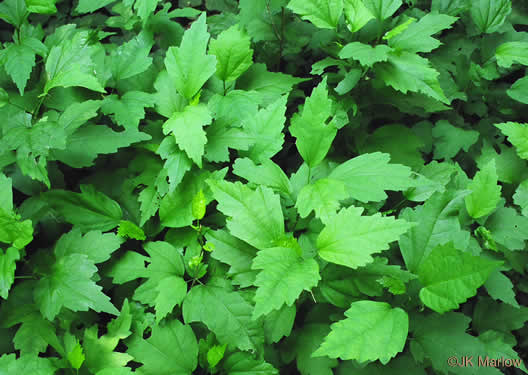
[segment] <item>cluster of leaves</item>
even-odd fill
[[[185,0],[166,2],[155,0],[2,0],[0,8],[0,374],[186,375],[349,374],[501,374],[501,368],[463,366],[463,356],[528,360],[528,251],[528,120],[525,106],[528,102],[528,7],[520,0]],[[451,356],[459,358],[461,367],[448,362]],[[527,372],[521,361],[515,370]]]

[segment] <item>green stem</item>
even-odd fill
[[[278,63],[279,71],[281,68],[282,59],[283,53],[284,39],[284,35],[285,15],[285,9],[283,6],[281,9],[281,30],[279,44],[279,59]]]
[[[271,12],[269,0],[266,0],[266,6],[267,12],[270,18],[271,23],[274,34],[277,39],[279,43],[279,57],[278,64],[277,68],[280,68],[281,60],[282,60],[283,42],[284,17],[284,7],[282,7],[282,13],[281,18],[282,16],[281,25],[281,32],[279,32],[279,31],[273,20],[273,16]]]
[[[39,112],[42,105],[47,95],[44,95],[39,101],[37,106],[32,113],[32,122],[34,123],[36,118],[38,118]]]

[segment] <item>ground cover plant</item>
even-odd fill
[[[375,374],[518,374],[527,372],[528,348],[528,256],[526,244],[528,237],[528,76],[528,3],[518,0],[173,0],[2,0],[0,10],[0,375],[36,374],[153,375],[217,374],[223,375],[282,374],[322,375]]]

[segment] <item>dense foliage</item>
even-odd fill
[[[184,375],[189,374],[253,375],[284,374],[320,375],[377,374],[514,374],[528,371],[521,360],[528,360],[528,249],[528,75],[528,3],[520,0],[110,0],[2,0],[0,8],[0,374]]]

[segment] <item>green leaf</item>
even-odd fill
[[[236,80],[242,74],[253,64],[253,51],[251,48],[250,39],[238,25],[234,25],[220,33],[216,39],[211,40],[209,52],[216,57],[217,61],[216,75],[223,81],[228,82]]]
[[[43,14],[54,14],[58,11],[55,5],[56,0],[26,0],[26,5],[29,12]]]
[[[245,130],[250,136],[253,142],[248,151],[247,154],[252,160],[258,163],[262,163],[271,158],[281,150],[284,142],[284,135],[282,132],[286,119],[285,115],[287,98],[283,96],[265,108],[260,110],[254,117],[249,118],[244,121],[243,126]]]
[[[485,33],[492,33],[498,31],[506,19],[507,16],[511,13],[512,7],[511,0],[477,0],[471,4],[470,11],[471,17],[480,32]]]
[[[401,219],[390,217],[383,217],[378,213],[372,216],[360,216],[364,209],[359,207],[349,207],[341,210],[336,216],[332,217],[317,238],[318,256],[329,262],[346,266],[354,269],[372,262],[371,254],[387,250],[389,243],[395,241],[413,225]]]
[[[56,189],[42,194],[42,199],[69,222],[80,227],[83,232],[94,230],[106,231],[114,228],[119,225],[122,215],[122,211],[119,204],[102,193],[96,191],[94,187],[90,185],[80,185],[81,193],[76,193],[69,191]]]
[[[165,159],[164,169],[167,171],[169,182],[169,192],[173,192],[183,179],[186,173],[192,168],[193,164],[192,160],[188,158],[187,154],[179,149],[174,138],[169,136],[164,138],[157,150],[157,152],[161,158]]]
[[[432,0],[431,7],[431,12],[437,12],[441,14],[447,14],[453,16],[455,16],[464,11],[470,8],[470,4],[465,0]]]
[[[488,297],[480,297],[474,309],[472,327],[479,333],[483,333],[489,330],[493,330],[508,333],[514,330],[518,330],[522,328],[528,320],[528,307],[522,306],[519,308],[508,304],[498,303],[490,298]]]
[[[204,12],[192,25],[185,33],[180,47],[169,47],[165,60],[165,65],[169,74],[173,79],[177,91],[184,97],[189,100],[195,96],[205,83],[216,71],[216,57],[206,54],[207,47],[210,35],[207,31],[206,17]]]
[[[355,87],[359,81],[361,77],[362,71],[359,69],[352,69],[345,73],[345,77],[338,84],[334,89],[339,95],[343,95],[347,93]]]
[[[265,41],[272,41],[277,39],[272,26],[270,24],[269,17],[280,11],[280,7],[286,5],[287,0],[274,0],[270,1],[264,0],[239,0],[238,5],[240,10],[239,17],[241,23],[248,32],[254,42]],[[236,9],[236,4],[233,5]],[[236,24],[236,21],[231,22]],[[206,0],[209,2],[212,0]]]
[[[388,62],[377,64],[375,70],[381,81],[397,90],[405,94],[409,91],[414,92],[420,92],[446,104],[450,104],[438,82],[439,72],[430,66],[430,61],[416,54],[404,51],[397,54],[393,52],[389,54]]]
[[[493,271],[489,277],[486,281],[484,285],[489,295],[496,300],[500,300],[513,306],[519,308],[520,306],[516,300],[515,295],[514,286],[512,282],[508,277],[498,270]]]
[[[76,12],[81,13],[90,13],[94,12],[94,11],[106,6],[111,3],[115,1],[116,0],[79,0],[78,6],[75,8]]]
[[[28,14],[25,0],[4,0],[0,5],[0,18],[18,28],[24,21],[27,18]]]
[[[152,59],[149,55],[153,42],[150,36],[146,33],[141,33],[129,41],[120,45],[115,49],[112,52],[109,58],[112,75],[116,82],[135,76],[146,71],[152,65]]]
[[[46,82],[43,93],[45,96],[53,87],[65,87],[80,86],[95,91],[103,93],[105,92],[104,88],[97,78],[94,71],[96,67],[92,59],[93,48],[86,40],[86,32],[76,32],[71,39],[66,39],[51,48],[46,60]]]
[[[340,207],[339,201],[346,199],[348,195],[346,191],[344,183],[340,181],[326,178],[323,178],[311,184],[307,185],[300,191],[295,205],[298,210],[300,216],[304,218],[308,216],[313,209],[316,216],[324,223],[328,223],[331,218],[335,216],[336,212]]]
[[[193,217],[197,220],[201,220],[204,216],[206,211],[206,202],[205,197],[203,193],[203,190],[199,190],[197,194],[193,197],[192,204],[192,213]]]
[[[253,285],[258,271],[251,269],[252,262],[257,253],[257,249],[231,235],[226,230],[218,230],[216,231],[208,231],[205,236],[208,243],[214,244],[214,249],[211,254],[211,257],[230,266],[230,268],[227,274],[232,277],[232,283],[243,288]]]
[[[413,227],[406,233],[401,236],[399,240],[399,244],[402,255],[408,270],[415,273],[422,262],[437,245],[444,244],[451,240],[456,241],[458,232],[460,232],[460,225],[457,220],[455,226],[449,221],[449,217],[458,211],[463,203],[463,199],[467,192],[461,192],[449,190],[444,193],[435,193],[426,201],[424,205],[413,209],[408,208],[402,211],[399,217],[410,222],[421,223]],[[446,233],[450,234],[448,237]]]
[[[257,63],[251,66],[237,81],[237,90],[254,91],[261,95],[262,105],[267,106],[281,98],[285,94],[289,93],[292,89],[293,86],[309,79],[298,78],[287,74],[268,71],[265,64]]]
[[[528,175],[525,174],[526,166],[526,161],[522,159],[518,156],[515,148],[507,146],[506,144],[500,144],[497,151],[491,143],[484,139],[483,141],[483,145],[480,156],[476,158],[477,166],[481,168],[495,158],[497,169],[497,173],[499,181],[511,184],[520,184]]]
[[[0,108],[1,108],[9,103],[9,96],[7,92],[2,88],[0,88]]]
[[[113,278],[113,282],[116,284],[123,284],[129,281],[148,276],[146,271],[145,262],[148,261],[148,258],[134,251],[128,251],[114,263],[109,270],[108,275]]]
[[[524,373],[528,372],[521,358],[520,360],[518,353],[512,347],[516,345],[510,338],[511,336],[505,334],[494,330],[490,330],[485,332],[478,337],[480,341],[484,344],[486,356],[481,359],[482,365],[487,365],[491,366],[497,363],[497,359],[502,358],[509,359],[510,367],[513,363],[513,367],[520,368]],[[502,363],[506,363],[505,359]]]
[[[522,212],[521,210],[523,216],[528,216],[528,180],[524,180],[517,188],[514,195],[513,196],[514,203],[520,207],[521,207]]]
[[[171,313],[176,305],[180,305],[183,301],[187,293],[187,284],[182,277],[173,276],[169,276],[162,279],[158,284],[156,288],[159,292],[155,302],[156,322],[158,323],[169,314]]]
[[[283,305],[281,309],[272,311],[271,313],[267,315],[264,321],[264,329],[266,341],[268,343],[277,343],[284,337],[288,337],[291,333],[294,323],[296,315],[296,305],[291,306]]]
[[[20,255],[19,250],[13,247],[9,247],[4,251],[0,249],[0,297],[7,299],[9,291],[13,283],[15,278],[15,274],[16,266],[15,262],[20,259]]]
[[[200,104],[196,105],[189,105],[181,112],[175,112],[163,125],[163,130],[164,134],[172,133],[179,147],[201,168],[202,166],[202,157],[207,141],[206,134],[203,127],[211,123],[212,119],[207,106]]]
[[[89,308],[99,312],[103,311],[111,314],[118,315],[118,311],[111,303],[109,297],[102,293],[101,287],[95,284],[91,279],[92,275],[97,272],[97,267],[93,263],[85,254],[72,254],[64,256],[58,258],[52,266],[50,272],[39,280],[36,286],[34,293],[35,300],[44,316],[49,320],[53,320],[63,307],[67,308],[74,311],[88,311]]]
[[[523,159],[528,159],[528,123],[507,122],[503,123],[495,124],[495,126],[501,130],[503,134],[507,136],[509,142],[515,146],[518,155]]]
[[[378,151],[390,154],[390,158],[393,163],[400,164],[418,169],[422,167],[424,163],[422,155],[420,151],[424,146],[423,141],[414,133],[412,129],[400,124],[389,124],[378,128],[364,140],[364,146],[361,147],[362,153],[368,153]]]
[[[450,27],[458,19],[444,14],[428,13],[417,22],[412,24],[408,28],[398,35],[390,39],[388,43],[392,48],[413,53],[420,52],[429,52],[437,48],[441,45],[440,41],[430,36]]]
[[[498,179],[494,160],[493,160],[477,173],[472,181],[468,186],[468,188],[472,193],[465,197],[466,208],[471,217],[476,219],[488,215],[494,211],[501,198],[501,186],[497,185]]]
[[[245,158],[238,158],[233,165],[233,173],[257,185],[262,185],[270,187],[276,191],[290,197],[292,193],[292,188],[289,180],[281,167],[270,160],[264,160],[261,165],[256,165],[251,159]]]
[[[518,101],[524,104],[528,104],[528,76],[527,78],[526,76],[522,78],[517,80],[511,87],[511,88],[507,90],[507,94],[513,99]]]
[[[380,62],[387,61],[389,57],[389,53],[392,49],[385,45],[377,45],[373,47],[367,44],[362,43],[358,42],[352,42],[347,44],[343,47],[339,53],[339,57],[342,59],[348,59],[350,58],[359,61],[361,65],[369,66],[370,68],[374,63]]]
[[[279,372],[270,364],[261,359],[255,359],[254,356],[246,352],[235,352],[224,359],[222,366],[228,375],[277,375]]]
[[[180,304],[186,292],[186,285],[182,278],[185,271],[181,250],[176,248],[167,242],[160,241],[150,242],[144,248],[150,256],[150,263],[144,275],[149,279],[134,291],[134,299],[151,306],[155,306],[156,310],[156,319],[158,322],[172,310],[176,304]],[[160,285],[164,285],[163,289]]]
[[[151,135],[135,130],[126,130],[122,132],[115,132],[110,127],[99,125],[86,125],[74,132],[68,139],[68,145],[66,150],[52,150],[51,154],[53,157],[70,166],[76,168],[88,167],[93,165],[94,161],[99,154],[110,154],[114,153],[120,148],[129,146],[131,144],[151,139]]]
[[[175,275],[180,276],[184,276],[185,269],[180,251],[167,242],[161,241],[157,241],[155,242],[150,242],[145,245],[145,249],[151,258],[151,263],[147,270],[150,277],[156,274],[161,278]]]
[[[60,128],[64,129],[65,133],[69,136],[68,143],[70,143],[71,135],[79,128],[92,118],[97,116],[97,112],[103,102],[95,100],[87,100],[80,102],[75,102],[67,107],[63,113],[60,116],[57,122]]]
[[[385,33],[382,38],[384,40],[389,40],[400,34],[406,30],[412,23],[416,22],[416,18],[412,17],[411,17],[406,20],[406,21],[402,23],[390,30]]]
[[[213,181],[209,180],[208,183],[218,204],[218,210],[228,217],[227,226],[231,234],[259,249],[264,249],[272,247],[285,236],[284,229],[284,220],[281,206],[279,196],[273,193],[272,190],[266,187],[259,186],[256,191],[252,190],[248,187],[238,182],[233,183],[225,181]]]
[[[83,236],[80,229],[77,227],[65,234],[63,234],[57,242],[54,251],[56,256],[59,257],[75,254],[84,254],[95,264],[101,263],[110,259],[112,253],[118,249],[119,249],[123,241],[122,239],[113,233],[102,233],[98,231],[90,231]]]
[[[496,210],[490,217],[486,223],[486,227],[491,231],[493,239],[498,243],[513,251],[518,250],[523,250],[525,247],[525,242],[528,238],[528,218],[523,216],[518,215],[517,211],[511,207],[503,207]]]
[[[358,301],[351,304],[350,308],[344,313],[347,318],[331,325],[332,331],[327,337],[319,349],[313,355],[320,356],[326,355],[332,358],[340,358],[344,360],[356,360],[360,362],[379,360],[382,364],[386,364],[398,353],[403,350],[408,335],[409,321],[407,313],[400,308],[392,308],[388,303],[371,301]]]
[[[347,26],[351,32],[357,32],[367,24],[371,19],[375,18],[373,14],[367,9],[361,0],[343,0],[344,9],[344,13],[347,24]]]
[[[28,374],[28,373],[36,375],[52,375],[56,373],[56,368],[53,363],[49,358],[41,358],[35,352],[30,354],[23,355],[16,359],[16,354],[5,354],[0,357],[0,368],[4,374]]]
[[[495,55],[497,60],[497,64],[501,67],[506,68],[510,68],[514,63],[518,63],[524,65],[528,65],[528,42],[508,42],[500,45],[496,48]]]
[[[156,111],[163,116],[167,118],[170,118],[174,112],[181,112],[187,103],[186,99],[178,93],[178,91],[174,89],[175,85],[174,80],[168,73],[166,70],[162,70],[158,75],[154,83],[154,87],[156,90],[155,97],[156,103]]]
[[[13,79],[21,95],[24,95],[24,90],[29,79],[36,62],[35,54],[40,51],[35,49],[35,45],[46,51],[46,47],[37,39],[33,38],[25,38],[19,43],[10,43],[4,51],[5,61],[3,61],[3,65],[6,72]]]
[[[330,331],[330,325],[319,323],[311,323],[309,324],[305,324],[302,328],[295,331],[296,334],[295,339],[295,347],[297,362],[297,367],[302,375],[333,375],[332,368],[336,367],[338,363],[336,359],[327,357],[314,357],[312,355],[320,346],[324,339]]]
[[[213,368],[223,359],[227,345],[225,344],[221,346],[217,345],[216,345],[209,349],[207,353],[207,361],[210,367]]]
[[[376,152],[361,155],[345,162],[336,167],[328,176],[329,179],[334,179],[343,182],[345,185],[347,194],[354,199],[364,202],[385,200],[387,196],[384,190],[404,190],[414,185],[414,181],[411,177],[411,168],[397,164],[389,164],[390,154]]]
[[[139,240],[145,240],[146,236],[142,229],[132,222],[125,220],[121,220],[119,224],[117,235],[121,237]]]
[[[132,370],[128,367],[122,367],[120,368],[106,368],[102,370],[97,372],[96,375],[129,375],[133,374]]]
[[[145,116],[145,107],[153,107],[155,103],[155,98],[150,94],[139,91],[129,91],[120,98],[116,95],[111,95],[106,97],[101,108],[102,112],[107,115],[109,114],[113,114],[116,123],[126,129],[133,130],[137,130],[140,122]]]
[[[129,353],[133,356],[135,361],[144,364],[140,368],[142,373],[146,375],[191,375],[197,366],[198,346],[196,338],[190,326],[184,325],[178,320],[173,320],[163,325],[155,325],[152,329],[152,335],[146,340],[137,336],[127,344]]]
[[[291,306],[297,299],[303,290],[309,291],[316,286],[321,278],[319,274],[319,267],[315,259],[302,259],[294,248],[276,247],[259,251],[253,262],[252,269],[263,270],[258,274],[254,284],[257,288],[255,299],[256,304],[253,313],[253,319],[257,319],[260,315],[265,315],[286,305]]]
[[[4,174],[0,173],[0,208],[6,212],[13,211],[13,199],[12,182],[11,178],[5,176]]]
[[[454,248],[452,243],[435,247],[419,266],[418,271],[418,276],[423,287],[420,291],[419,296],[422,302],[428,307],[441,314],[459,307],[459,305],[475,295],[478,288],[483,285],[486,280],[489,276],[502,262],[492,261],[482,257],[478,257],[458,250]]]
[[[455,157],[461,149],[467,152],[472,145],[476,143],[479,137],[479,131],[461,129],[452,125],[447,120],[439,120],[433,129],[433,136],[435,140],[434,159],[447,159]]]
[[[227,344],[231,347],[235,347],[241,350],[257,350],[258,336],[262,335],[261,328],[257,322],[252,321],[251,316],[254,308],[238,293],[216,286],[204,286],[200,285],[191,289],[184,302],[182,307],[182,311],[184,320],[187,324],[194,322],[200,322],[204,324],[215,334],[218,341],[222,344]]]
[[[73,350],[68,353],[67,356],[68,362],[71,364],[72,368],[78,370],[82,365],[84,363],[85,357],[82,346],[78,342],[73,349]]]
[[[412,201],[422,202],[426,201],[436,192],[442,193],[446,191],[445,187],[451,179],[451,176],[457,171],[453,165],[446,163],[440,163],[436,161],[433,161],[419,169],[419,175],[417,179],[416,186],[411,188],[407,191],[404,194],[406,198]]]
[[[15,348],[21,351],[22,354],[28,353],[41,353],[46,352],[48,345],[50,345],[61,354],[64,353],[64,349],[59,340],[56,334],[56,328],[53,323],[45,319],[39,311],[36,310],[22,317],[22,323],[18,329],[13,341]],[[32,308],[37,308],[33,304]]]
[[[205,147],[205,158],[212,162],[224,162],[229,160],[229,148],[239,150],[247,151],[255,142],[255,137],[245,131],[238,128],[231,128],[222,124],[216,117],[216,121],[207,129],[207,143]]]
[[[300,15],[303,20],[308,20],[319,28],[335,29],[336,28],[343,11],[343,0],[291,0],[287,7],[297,14]]]
[[[364,5],[370,12],[373,15],[380,21],[382,21],[391,16],[399,9],[402,4],[402,0],[363,0]]]
[[[212,180],[219,180],[223,179],[228,169],[226,168],[211,173],[204,170],[194,173],[188,173],[174,191],[168,194],[161,200],[160,211],[159,213],[162,224],[165,226],[176,228],[188,226],[192,224],[194,219],[192,212],[192,200],[201,188],[203,190],[206,200],[206,204],[209,204],[213,199],[211,192],[205,181],[210,178]],[[148,199],[146,203],[151,203]]]
[[[152,15],[156,9],[158,4],[160,0],[136,0],[134,3],[134,9],[137,13],[141,20],[146,21],[150,15]]]
[[[33,228],[31,220],[20,221],[20,217],[12,212],[7,212],[0,208],[0,242],[11,244],[17,249],[21,249],[33,240]]]
[[[414,358],[419,362],[423,362],[426,358],[432,362],[432,366],[435,371],[446,375],[453,372],[454,367],[449,364],[446,358],[457,357],[461,366],[464,358],[474,356],[473,362],[476,366],[476,359],[483,353],[487,353],[481,342],[475,337],[468,333],[471,318],[461,313],[450,312],[442,315],[436,314],[430,314],[426,315],[418,314],[413,317],[412,331],[413,339],[410,343],[410,348]],[[459,373],[469,373],[474,372],[474,368],[468,364],[467,370]],[[490,372],[490,374],[499,375],[499,371]],[[481,366],[479,372],[487,370]]]
[[[326,79],[324,79],[317,87],[313,89],[311,96],[307,98],[301,112],[294,115],[291,120],[290,132],[296,139],[296,146],[304,160],[311,168],[319,164],[326,156],[337,133],[337,129],[328,119],[336,114],[333,106],[333,102],[328,96]]]

